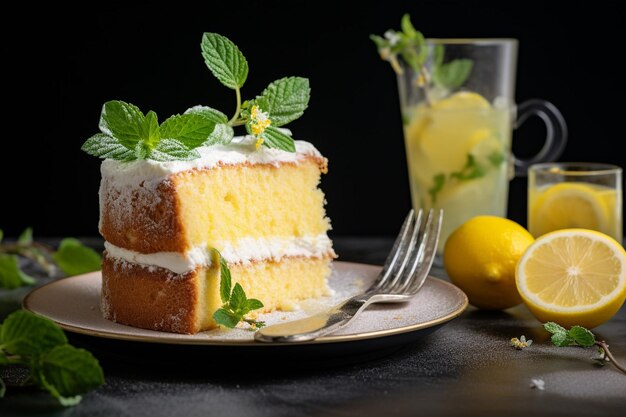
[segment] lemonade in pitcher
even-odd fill
[[[408,110],[405,119],[404,133],[413,207],[442,208],[445,215],[439,242],[440,253],[448,236],[470,217],[486,214],[506,217],[510,144],[512,111],[509,105],[497,103],[493,105],[477,93],[462,91],[436,101],[430,105],[422,104]]]
[[[409,15],[405,14],[401,21],[401,30],[387,30],[382,36],[370,35],[381,58],[390,63],[397,77],[408,166],[410,189],[413,209],[443,208],[443,220],[435,264],[441,266],[444,246],[449,235],[464,222],[480,214],[507,217],[509,181],[516,175],[525,176],[528,166],[536,162],[552,161],[559,157],[566,143],[567,129],[562,116],[556,107],[545,100],[533,99],[517,105],[514,92],[518,41],[514,39],[491,38],[477,39],[428,39],[412,25]],[[522,160],[515,158],[511,151],[512,131],[531,116],[539,116],[546,125],[546,138],[542,150],[529,159]]]

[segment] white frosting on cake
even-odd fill
[[[236,244],[228,242],[216,243],[216,246],[221,247],[221,255],[230,263],[241,263],[246,264],[253,261],[270,260],[277,261],[284,257],[295,257],[299,256],[318,257],[334,254],[330,238],[325,234],[314,236],[292,237],[282,238],[243,238],[238,240]],[[115,246],[105,241],[105,248],[110,257],[145,266],[165,268],[175,273],[180,274],[194,270],[198,266],[211,266],[211,252],[207,245],[197,245],[185,253],[171,252],[161,252],[149,254],[144,254]]]
[[[175,173],[196,169],[209,169],[225,165],[234,165],[246,163],[253,165],[260,164],[267,164],[278,165],[282,163],[290,163],[297,162],[308,156],[322,157],[320,153],[311,143],[304,141],[295,141],[296,152],[289,152],[277,149],[263,147],[256,150],[252,136],[245,136],[241,137],[235,137],[229,145],[216,145],[196,148],[201,158],[185,161],[162,162],[150,160],[139,160],[127,162],[109,159],[103,161],[101,167],[101,175],[115,186],[121,187],[138,185],[143,182],[160,181]]]

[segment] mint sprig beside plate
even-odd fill
[[[53,396],[64,406],[69,406],[77,404],[81,401],[82,395],[104,384],[104,375],[98,361],[90,352],[70,345],[63,331],[52,321],[24,310],[19,310],[12,313],[5,319],[0,328],[0,366],[23,366],[29,370],[29,383],[49,392]],[[0,378],[0,398],[4,396],[6,388],[4,382]]]

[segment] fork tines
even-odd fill
[[[412,208],[406,217],[399,233],[387,258],[380,274],[370,290],[379,293],[413,295],[421,288],[430,270],[436,252],[443,214],[442,209],[430,209],[424,221],[422,208],[416,213]]]

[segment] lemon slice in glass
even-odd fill
[[[580,325],[589,328],[595,327],[609,320],[621,307],[626,297],[626,253],[622,245],[608,235],[595,231],[583,229],[565,229],[546,234],[536,239],[526,250],[516,266],[516,286],[525,304],[537,319],[543,322],[552,321],[564,326]]]
[[[528,229],[536,237],[555,230],[570,228],[579,228],[596,230],[607,234],[609,223],[609,213],[605,204],[603,195],[590,186],[585,184],[569,182],[563,182],[535,192],[539,193],[531,204]]]

